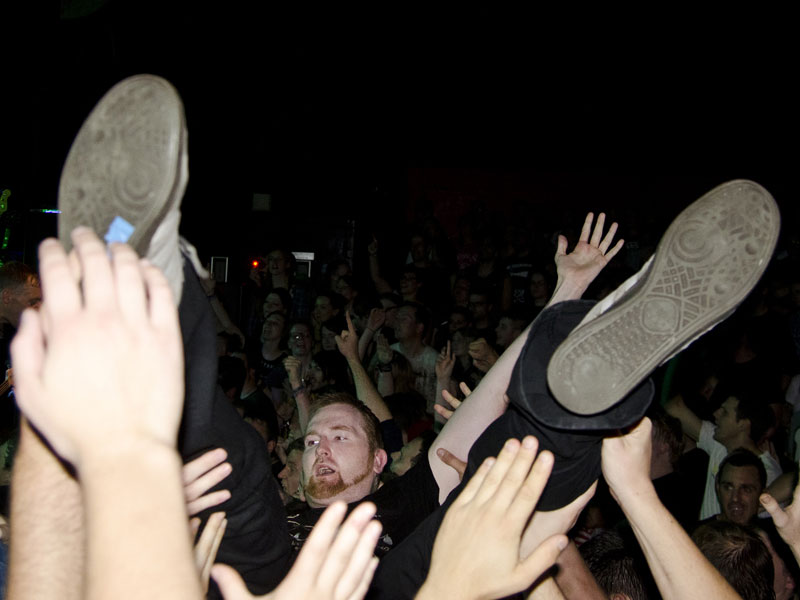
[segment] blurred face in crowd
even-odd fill
[[[741,525],[748,525],[756,516],[759,509],[759,497],[763,490],[761,485],[757,468],[749,465],[739,467],[726,464],[719,476],[716,486],[718,499],[720,504],[723,518]]]
[[[303,381],[308,388],[312,391],[316,391],[328,383],[322,369],[316,361],[312,360],[303,378]]]
[[[30,276],[23,285],[10,286],[2,291],[2,300],[4,304],[3,311],[12,327],[18,328],[22,312],[29,307],[38,310],[42,302],[41,291],[38,278]]]
[[[326,506],[337,500],[355,502],[370,494],[374,490],[377,479],[387,460],[385,451],[381,449],[371,450],[362,415],[354,407],[344,404],[334,404],[318,410],[310,420],[306,431],[302,481],[307,503],[313,507]]]
[[[455,281],[453,289],[453,300],[456,305],[466,307],[469,302],[470,281],[464,278],[460,278]]]
[[[263,307],[263,311],[265,316],[270,313],[276,311],[286,313],[286,308],[283,304],[279,295],[274,293],[269,293],[266,297]]]
[[[530,289],[531,297],[535,300],[546,300],[549,295],[549,291],[546,280],[543,274],[539,273],[533,273],[530,279]]]
[[[293,356],[298,357],[306,357],[312,352],[312,340],[311,333],[307,325],[303,324],[294,324],[290,330],[288,347],[291,351]]]
[[[421,285],[419,281],[418,281],[416,273],[412,272],[406,272],[401,275],[400,282],[400,292],[403,297],[414,297]]]
[[[407,306],[403,306],[397,310],[395,322],[395,336],[400,341],[415,339],[420,337],[419,326],[416,320],[416,316],[414,308]]]
[[[321,323],[327,320],[335,314],[334,309],[328,296],[318,296],[315,301],[315,306],[313,312],[314,317],[317,322]]]
[[[320,331],[321,335],[321,344],[323,350],[330,351],[337,350],[337,347],[335,339],[337,333],[330,330],[326,327],[322,327]]]
[[[349,283],[346,278],[342,277],[337,280],[334,286],[334,291],[344,297],[348,302],[354,299],[356,295],[354,288]]]
[[[723,444],[737,436],[740,430],[739,423],[737,417],[738,399],[734,397],[728,397],[714,413],[714,418],[716,426],[713,438]]]
[[[410,252],[412,260],[416,263],[424,261],[427,256],[427,247],[424,238],[418,235],[414,235],[410,241]]]
[[[302,488],[300,484],[302,472],[303,451],[299,450],[292,450],[287,457],[287,462],[283,469],[277,474],[284,491],[289,497],[303,501],[305,500]]]
[[[448,322],[448,328],[451,335],[460,330],[464,328],[468,325],[468,321],[466,317],[460,313],[455,312],[450,315]]]
[[[501,318],[499,323],[495,330],[496,336],[496,343],[503,348],[507,348],[520,333],[520,331],[513,320],[507,317]]]
[[[280,340],[283,334],[285,323],[285,317],[279,312],[273,312],[266,317],[262,330],[261,342]]]
[[[269,273],[274,276],[286,274],[290,266],[290,261],[281,250],[275,250],[270,252],[267,258]]]
[[[479,321],[488,318],[489,312],[489,305],[488,298],[482,294],[471,294],[469,301],[469,309],[472,314],[473,322]]]
[[[382,298],[380,301],[381,305],[384,309],[385,313],[385,321],[384,326],[390,329],[394,329],[397,311],[397,305],[388,298]]]

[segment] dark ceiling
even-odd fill
[[[797,36],[789,33],[789,15],[700,15],[581,12],[570,6],[563,15],[486,10],[423,9],[277,8],[270,4],[137,0],[65,0],[59,3],[27,3],[26,13],[5,20],[4,137],[0,186],[12,188],[14,201],[27,208],[54,206],[60,168],[79,125],[105,90],[127,75],[150,71],[172,80],[184,99],[190,134],[191,181],[184,206],[185,226],[211,254],[239,239],[253,245],[261,235],[286,236],[305,225],[319,235],[330,217],[351,217],[374,225],[393,210],[406,219],[421,198],[477,193],[503,208],[503,198],[529,198],[552,211],[547,199],[557,197],[560,203],[640,203],[645,211],[677,194],[676,205],[684,204],[705,187],[735,177],[755,178],[771,189],[783,206],[792,206],[798,190],[794,177],[798,158]],[[254,216],[249,212],[253,193],[271,193],[274,213]],[[478,193],[471,189],[477,177],[484,185]],[[567,183],[568,192],[548,190]]]

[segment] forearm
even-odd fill
[[[392,292],[392,288],[385,279],[383,279],[380,273],[380,269],[377,254],[369,254],[369,263],[370,275],[376,289],[379,294]]]
[[[11,600],[38,599],[77,599],[83,597],[85,556],[85,538],[82,497],[78,482],[67,472],[62,464],[23,420],[20,435],[20,442],[12,477],[10,513],[11,537],[7,598]]]
[[[390,411],[374,385],[360,361],[356,358],[347,358],[347,361],[353,375],[354,382],[357,397],[373,412],[380,422],[391,419],[392,415]]]
[[[600,587],[582,558],[574,543],[570,542],[557,560],[557,568],[555,576],[555,581],[563,594],[568,600],[607,600],[607,596]]]
[[[651,483],[642,481],[640,485],[634,486],[617,495],[621,507],[630,524],[647,560],[656,583],[664,600],[691,598],[713,598],[717,600],[739,600],[739,596],[716,569],[707,560],[686,533],[659,500]]]
[[[527,597],[527,600],[565,600],[564,595],[552,576],[546,576],[538,582]]]
[[[366,354],[366,351],[374,336],[375,331],[369,328],[366,328],[360,337],[358,343],[358,351],[359,359],[363,361]]]
[[[505,396],[514,366],[527,339],[530,329],[530,324],[525,330],[505,351],[476,388],[466,399],[448,421],[434,442],[429,452],[430,466],[440,490],[440,503],[459,483],[459,476],[454,470],[440,461],[436,455],[436,449],[443,447],[462,460],[466,460],[470,448],[487,426],[505,412],[508,404]]]
[[[86,514],[88,544],[87,557],[87,597],[91,599],[155,597],[197,599],[202,597],[198,574],[193,563],[191,544],[186,525],[186,510],[181,481],[181,461],[176,451],[161,444],[145,442],[132,444],[122,449],[99,453],[84,460],[80,470]]]
[[[308,390],[304,386],[296,392],[293,393],[298,413],[298,421],[301,432],[305,432],[309,420],[310,412],[310,398]]]

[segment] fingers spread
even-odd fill
[[[580,241],[588,243],[592,227],[593,218],[594,216],[592,212],[588,212],[582,227],[580,238]]]
[[[463,381],[459,383],[459,387],[464,395],[465,395],[465,398],[469,396],[471,394],[471,390],[468,385],[464,382]]]
[[[227,451],[223,448],[217,448],[206,452],[197,458],[185,464],[182,469],[182,476],[184,485],[187,485],[216,466],[219,465],[227,459]]]
[[[605,213],[599,213],[592,235],[590,243],[596,247],[601,243],[603,231],[605,220]]]

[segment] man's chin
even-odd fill
[[[339,476],[332,481],[322,481],[316,478],[311,478],[303,490],[307,500],[318,503],[332,500],[345,491],[348,487]]]

